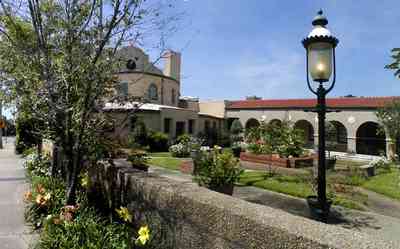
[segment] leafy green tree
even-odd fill
[[[385,68],[394,70],[395,71],[394,73],[395,77],[399,78],[400,80],[400,48],[394,48],[393,50],[392,48],[392,53],[391,57],[392,57],[394,61],[391,63],[385,66]]]
[[[237,135],[241,133],[243,131],[243,127],[241,123],[238,119],[235,119],[232,123],[230,129],[231,134]]]
[[[141,44],[154,40],[157,35],[157,45],[160,49],[164,43],[165,33],[172,30],[171,24],[177,18],[170,9],[171,4],[164,5],[163,1],[125,0],[102,1],[104,0],[82,1],[20,0],[18,6],[14,0],[5,0],[0,2],[0,55],[1,81],[11,94],[19,112],[29,113],[46,126],[41,131],[42,135],[53,140],[62,151],[64,156],[63,164],[66,174],[66,204],[75,204],[78,177],[87,161],[94,165],[98,159],[96,149],[102,136],[102,131],[106,120],[103,110],[106,101],[113,100],[117,81],[114,74],[121,65],[117,52],[121,47],[131,43]],[[154,37],[145,37],[151,33]]]
[[[381,126],[379,131],[378,132],[385,134],[385,132],[387,132],[389,137],[394,140],[398,139],[400,136],[400,100],[395,100],[385,105],[384,107],[377,110],[376,115],[378,119],[383,126]],[[396,143],[391,143],[391,149],[393,153],[396,153]],[[395,155],[390,155],[393,156]]]

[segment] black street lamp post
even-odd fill
[[[317,197],[310,197],[307,199],[311,209],[315,211],[319,217],[323,222],[327,222],[331,201],[326,198],[326,169],[325,146],[325,119],[327,111],[326,102],[326,96],[333,88],[335,84],[336,78],[335,48],[339,41],[331,33],[325,26],[328,24],[328,20],[323,16],[322,10],[320,10],[312,23],[314,27],[308,36],[302,42],[306,50],[307,59],[306,64],[307,82],[309,90],[317,96],[317,105],[315,110],[318,114],[318,179],[318,190]],[[311,86],[309,78],[311,76],[312,80],[318,83],[318,86],[316,90]],[[332,74],[333,74],[333,79],[329,86],[325,87],[324,84],[328,83]]]

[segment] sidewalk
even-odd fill
[[[7,143],[3,140],[4,149],[0,150],[0,248],[5,249],[27,249],[31,239],[30,228],[25,225],[24,216],[24,208],[23,195],[28,186],[25,180],[24,170],[22,164],[22,159],[15,155],[14,152],[13,139],[8,138]]]
[[[365,212],[334,206],[332,209],[332,215],[329,220],[328,223],[332,225],[344,227],[344,228],[358,231],[382,238],[383,240],[396,241],[400,242],[400,219],[371,212]],[[287,195],[274,192],[254,187],[241,187],[237,186],[235,188],[233,196],[250,202],[259,204],[282,210],[292,214],[308,218],[310,218],[308,205],[304,199],[292,197]],[[175,180],[187,182],[192,182],[191,177],[178,171],[169,170],[161,167],[151,166],[150,171]]]

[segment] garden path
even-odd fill
[[[367,205],[368,209],[372,211],[383,215],[390,216],[400,219],[400,201],[397,201],[385,196],[375,192],[360,187],[359,186],[358,191],[368,196],[367,201]]]
[[[24,208],[23,195],[28,186],[26,180],[21,158],[20,158],[14,154],[14,140],[9,138],[8,137],[7,142],[3,139],[5,148],[0,150],[0,247],[3,249],[23,249],[28,248],[29,244],[33,238],[30,233],[30,228],[25,225],[24,216]]]

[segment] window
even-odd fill
[[[126,96],[124,97],[128,96],[128,82],[126,81],[121,81],[119,85],[119,88],[117,89],[118,91],[118,95],[122,96]]]
[[[176,94],[175,89],[172,89],[171,92],[171,103],[174,104],[176,103]]]
[[[171,125],[171,119],[169,118],[165,118],[164,121],[164,133],[170,134],[168,133],[170,133]]]
[[[216,130],[217,129],[217,125],[216,121],[213,121],[213,129]]]
[[[148,96],[150,100],[158,100],[158,89],[156,85],[155,84],[151,84],[148,89]]]
[[[188,123],[188,132],[189,134],[193,134],[194,132],[194,130],[195,120],[189,120]]]
[[[209,120],[206,120],[205,123],[205,131],[208,131],[210,127],[210,123]]]

